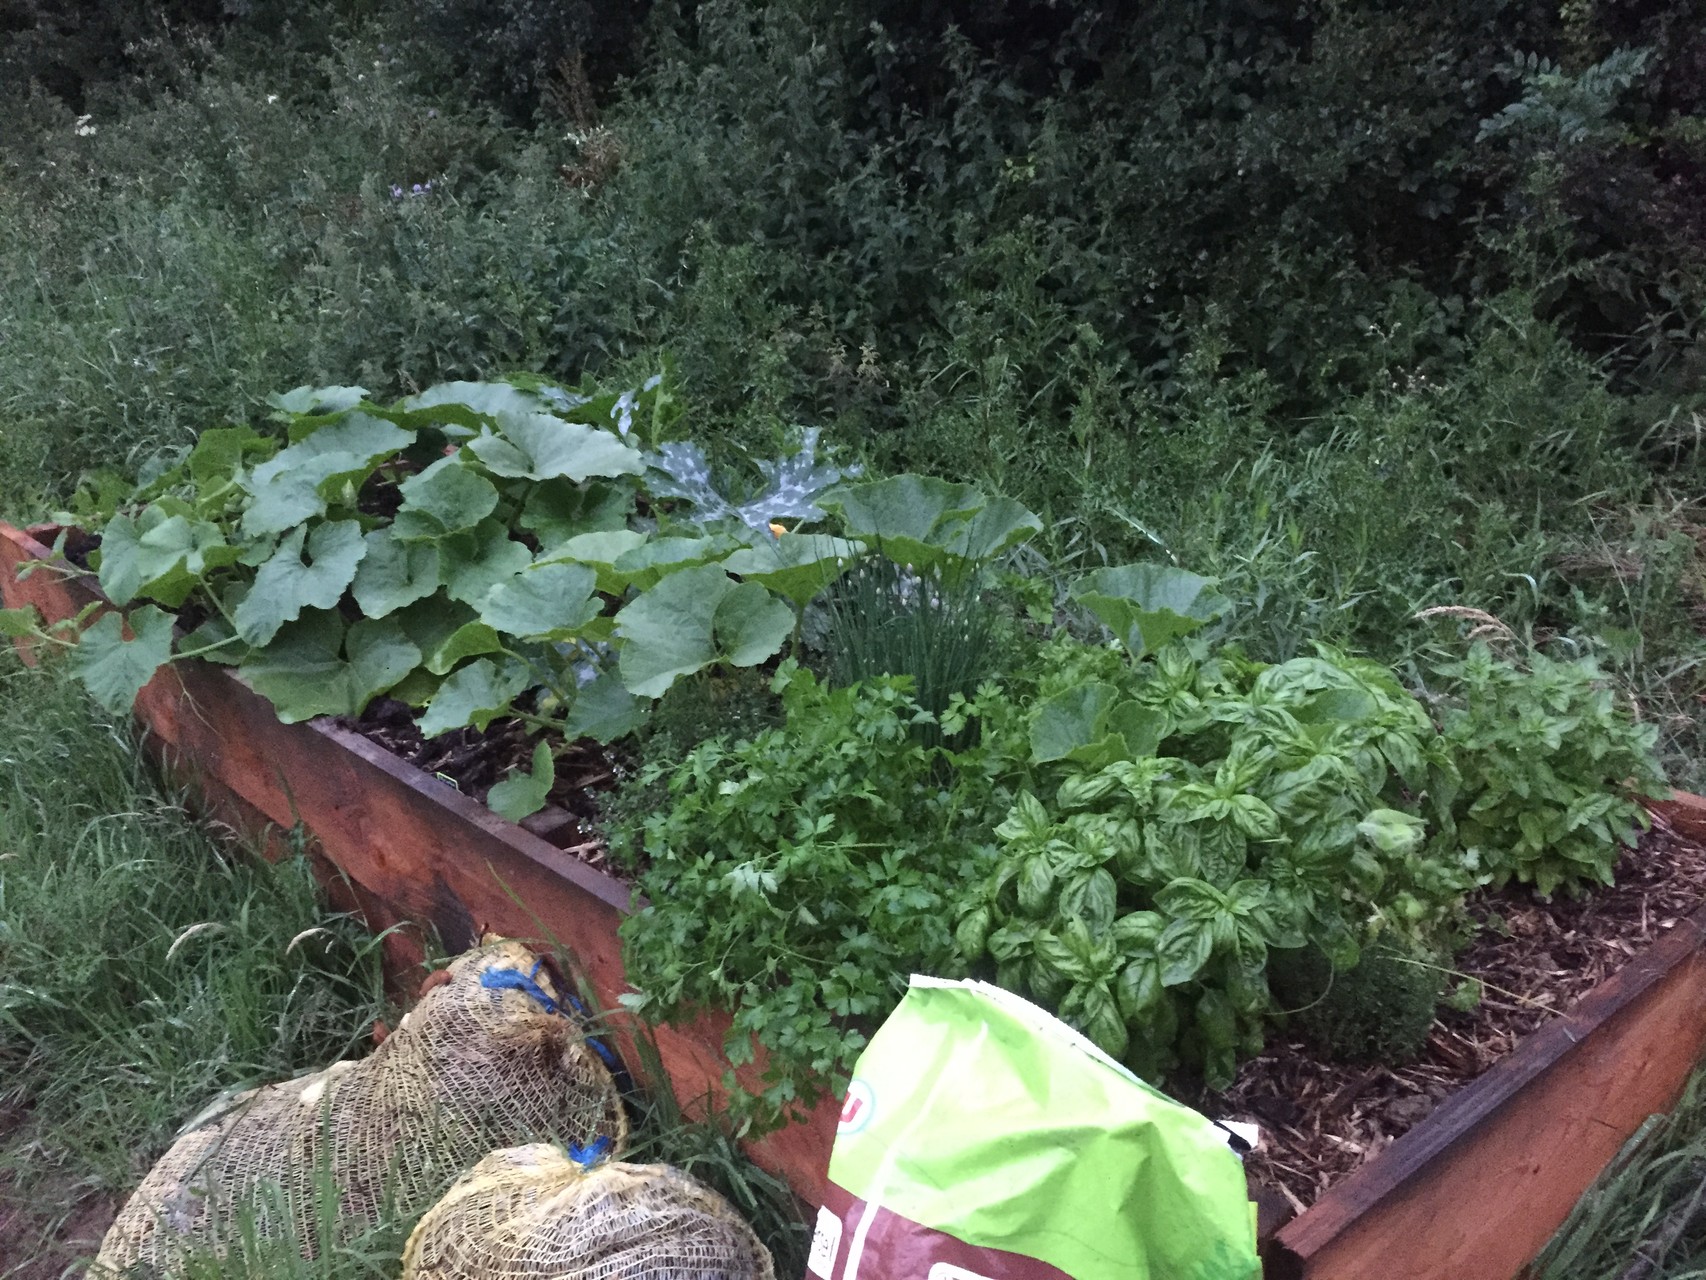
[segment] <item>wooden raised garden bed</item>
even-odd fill
[[[1667,1108],[1706,1049],[1706,909],[1671,932],[1286,1225],[1267,1243],[1268,1275],[1321,1280],[1512,1279],[1536,1255],[1583,1191],[1648,1114]],[[616,929],[632,898],[627,885],[561,851],[568,827],[549,818],[518,827],[357,734],[325,720],[285,726],[266,703],[224,667],[187,662],[165,669],[144,691],[136,706],[157,758],[216,818],[253,837],[273,840],[299,822],[310,833],[339,893],[375,926],[429,922],[451,947],[470,943],[484,930],[565,945],[597,1000],[612,1010],[626,986]],[[19,567],[52,557],[42,539],[0,523],[0,605],[34,604],[50,620],[68,618],[99,597],[89,582],[44,568],[20,581]],[[807,1202],[820,1202],[836,1114],[827,1104],[809,1120],[754,1144],[753,1157],[788,1180]],[[655,1036],[664,1067],[683,1102],[717,1093],[726,1017],[708,1016],[689,1028],[660,1028]],[[1687,838],[1706,839],[1706,799],[1680,795],[1662,808],[1668,821]],[[390,943],[394,966],[419,959],[407,933]]]

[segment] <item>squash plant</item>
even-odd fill
[[[129,493],[101,485],[95,569],[105,595],[127,613],[102,615],[76,639],[75,667],[106,707],[125,709],[162,664],[189,656],[231,664],[289,723],[324,714],[357,715],[381,693],[413,704],[428,737],[510,715],[565,736],[610,740],[636,728],[650,703],[679,679],[716,664],[747,668],[769,661],[799,634],[804,607],[866,547],[862,541],[803,528],[829,519],[818,501],[830,491],[857,516],[837,523],[953,560],[1009,546],[1039,525],[1022,507],[937,480],[908,477],[862,485],[817,458],[817,433],[807,431],[796,453],[760,464],[756,491],[730,494],[697,444],[665,439],[681,409],[660,377],[622,393],[563,389],[538,379],[444,384],[386,406],[374,403],[360,387],[300,388],[272,398],[276,433],[241,426],[208,430],[178,463]],[[537,810],[549,789],[551,760],[536,753],[533,769],[498,788],[492,803],[511,818]]]

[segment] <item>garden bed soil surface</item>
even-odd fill
[[[1277,1034],[1263,1054],[1245,1064],[1231,1088],[1201,1103],[1215,1117],[1253,1120],[1264,1131],[1261,1147],[1245,1158],[1253,1179],[1279,1190],[1298,1212],[1427,1117],[1439,1103],[1509,1054],[1523,1038],[1551,1020],[1706,902],[1706,847],[1675,833],[1660,818],[1636,849],[1625,852],[1616,869],[1617,884],[1578,900],[1539,901],[1522,885],[1482,895],[1470,903],[1479,931],[1454,963],[1455,971],[1482,983],[1482,999],[1471,1011],[1441,1010],[1419,1060],[1403,1066],[1322,1062],[1308,1047]]]
[[[360,717],[338,717],[336,723],[359,734],[483,805],[492,787],[516,771],[529,772],[538,731],[514,719],[496,719],[483,731],[468,726],[428,739],[421,733],[413,709],[397,699],[382,697],[371,703]],[[545,813],[523,823],[581,862],[627,881],[624,870],[611,864],[599,826],[600,796],[616,784],[609,749],[587,738],[566,744],[553,736],[557,771]]]
[[[26,1131],[30,1121],[26,1112],[0,1106],[0,1158],[29,1160],[32,1170],[26,1183],[12,1169],[0,1169],[0,1276],[8,1280],[58,1280],[75,1273],[93,1258],[123,1199],[114,1193],[92,1190],[67,1174],[42,1167],[46,1160],[30,1148],[34,1145]]]

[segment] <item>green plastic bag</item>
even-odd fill
[[[1032,1004],[992,985],[913,977],[907,996],[861,1055],[844,1104],[808,1270],[822,1280],[1247,1280],[1259,1274],[1254,1216],[1241,1163],[1211,1121],[1151,1088],[1076,1032]]]

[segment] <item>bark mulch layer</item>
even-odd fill
[[[375,699],[359,718],[340,717],[336,723],[360,734],[483,805],[492,787],[516,771],[530,772],[538,731],[515,719],[496,719],[483,732],[468,726],[428,739],[422,735],[410,706],[394,698]],[[562,851],[598,869],[620,875],[620,870],[608,864],[605,843],[599,828],[599,797],[617,782],[604,747],[589,739],[558,746],[555,779],[547,803],[572,815],[579,829],[569,837]]]
[[[1304,1046],[1277,1035],[1262,1055],[1244,1065],[1233,1085],[1210,1104],[1216,1117],[1254,1120],[1263,1129],[1263,1145],[1245,1158],[1253,1179],[1278,1189],[1299,1213],[1332,1186],[1424,1119],[1441,1100],[1491,1067],[1525,1036],[1559,1014],[1706,900],[1706,850],[1658,825],[1616,865],[1616,887],[1598,889],[1583,899],[1540,902],[1520,885],[1482,895],[1469,904],[1479,930],[1453,963],[1456,971],[1480,981],[1484,993],[1477,1007],[1467,1012],[1441,1009],[1420,1061],[1398,1067],[1321,1062]]]

